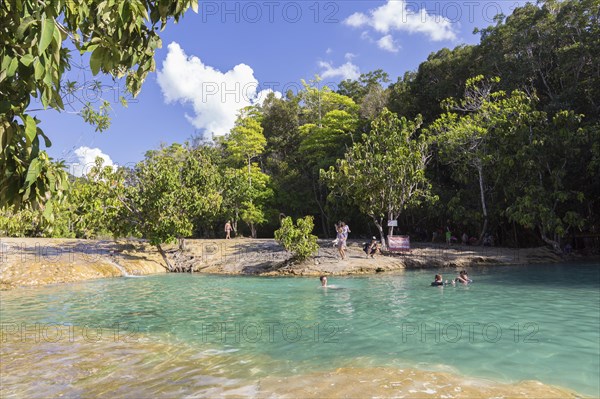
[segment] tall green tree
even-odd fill
[[[301,141],[299,148],[299,160],[297,168],[305,183],[305,187],[310,190],[307,196],[313,209],[317,208],[323,232],[326,236],[329,236],[330,216],[327,208],[328,202],[328,188],[319,178],[320,169],[326,169],[335,164],[336,160],[342,157],[346,150],[352,145],[358,124],[358,105],[350,98],[334,92],[327,86],[319,87],[320,78],[318,76],[309,84],[303,81],[304,89],[301,93],[302,103],[302,123],[300,127]]]
[[[586,132],[581,127],[582,116],[570,111],[561,111],[551,118],[544,112],[535,112],[535,118],[531,118],[528,128],[521,131],[517,141],[519,145],[513,148],[514,165],[515,172],[511,175],[518,178],[518,187],[514,186],[515,180],[506,179],[507,186],[513,189],[514,197],[506,211],[508,218],[523,226],[537,231],[543,242],[551,246],[556,252],[561,252],[561,239],[576,229],[583,227],[585,222],[580,210],[585,197],[582,187],[574,187],[569,184],[567,176],[570,169],[581,162],[584,150],[582,144],[587,143]]]
[[[232,226],[236,235],[238,230],[238,222],[240,218],[248,224],[253,238],[257,237],[256,226],[266,222],[264,204],[272,195],[269,176],[262,172],[258,164],[252,161],[260,158],[264,151],[267,142],[260,121],[262,114],[254,109],[247,109],[239,116],[234,127],[231,132],[222,142],[229,156],[225,160],[226,165],[232,165],[225,168],[225,200],[224,205],[225,211],[232,219]]]
[[[402,211],[419,204],[425,200],[432,200],[430,193],[430,184],[425,176],[425,168],[429,158],[428,143],[424,136],[417,137],[417,132],[421,124],[421,118],[411,121],[397,116],[385,108],[373,122],[371,132],[363,135],[363,140],[354,144],[345,155],[344,159],[338,160],[335,167],[330,167],[328,171],[322,170],[321,175],[335,194],[348,197],[362,212],[370,217],[379,231],[382,244],[385,245],[383,228],[385,219],[396,220]],[[391,226],[388,234],[392,234]]]
[[[535,4],[529,3],[515,9],[511,16],[504,18],[497,18],[497,24],[481,30],[481,43],[477,49],[481,62],[480,73],[502,77],[504,90],[511,90],[520,87],[528,87],[530,92],[535,90],[545,111],[552,113],[568,108],[597,121],[600,108],[600,38],[600,0],[543,0]]]
[[[249,226],[252,238],[257,238],[257,226],[263,224],[267,221],[265,209],[266,205],[273,196],[273,192],[270,181],[270,176],[262,172],[257,163],[253,163],[250,170],[251,178],[248,177],[248,169],[245,167],[239,168],[225,167],[223,175],[223,195],[222,210],[223,216],[231,220],[233,230],[237,236],[239,230],[238,221],[242,220]]]
[[[137,233],[156,246],[163,257],[169,271],[182,271],[170,262],[161,244],[180,241],[180,248],[184,238],[190,236],[193,231],[193,220],[203,215],[217,213],[222,200],[220,178],[216,164],[207,153],[208,149],[202,147],[192,148],[187,145],[174,144],[167,147],[147,152],[144,160],[136,165],[134,172],[134,183],[122,201],[129,212],[128,218],[121,221],[129,225],[129,230]]]
[[[251,116],[246,116],[242,113],[238,118],[233,129],[227,137],[224,142],[232,160],[237,162],[244,161],[248,169],[247,177],[248,177],[250,187],[252,184],[252,175],[251,170],[252,160],[260,156],[263,152],[266,144],[266,140],[263,134],[263,129],[257,117]]]
[[[381,89],[390,82],[389,75],[381,69],[377,69],[377,70],[361,74],[358,79],[354,80],[350,79],[343,80],[339,85],[337,92],[342,95],[351,98],[355,103],[360,104],[363,102],[363,98],[372,90],[377,88]]]
[[[452,166],[458,178],[464,180],[471,170],[475,170],[479,188],[480,201],[483,224],[480,231],[480,240],[487,231],[488,227],[488,205],[486,197],[486,184],[485,173],[492,162],[491,145],[493,129],[499,109],[494,101],[505,93],[492,93],[493,84],[500,79],[485,80],[483,76],[479,76],[467,81],[465,97],[461,100],[447,99],[443,105],[449,112],[440,116],[441,117],[432,124],[431,129],[435,134],[444,161]],[[464,115],[457,113],[464,111]]]

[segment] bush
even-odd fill
[[[317,236],[311,234],[314,227],[313,216],[305,216],[307,217],[297,219],[295,227],[291,217],[285,217],[281,222],[281,228],[275,231],[275,240],[288,251],[293,253],[295,259],[301,261],[306,259],[318,251],[319,247],[317,243]]]
[[[0,237],[4,236],[9,237],[25,237],[32,234],[32,230],[34,229],[34,221],[35,215],[30,209],[24,209],[16,211],[13,206],[0,209]]]

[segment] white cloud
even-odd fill
[[[434,41],[453,40],[457,38],[454,28],[450,20],[442,16],[430,14],[423,8],[418,10],[408,8],[406,0],[388,0],[387,3],[375,9],[369,10],[368,15],[358,12],[353,14],[344,21],[345,24],[356,28],[363,27],[370,27],[380,33],[387,35],[393,31],[424,34]]]
[[[97,157],[104,159],[104,166],[115,166],[109,155],[105,154],[98,148],[92,148],[85,146],[77,147],[74,152],[76,159],[76,161],[69,164],[69,168],[68,172],[77,177],[81,177],[87,174],[94,165]]]
[[[358,12],[353,14],[344,21],[347,25],[355,27],[360,27],[368,24],[369,23],[369,19],[365,14]]]
[[[378,47],[389,52],[393,52],[394,53],[398,52],[399,48],[399,47],[394,41],[392,36],[391,35],[387,35],[380,38],[377,42]]]
[[[356,55],[350,52],[349,52],[345,54],[345,59],[348,61],[352,61],[353,58],[356,58]]]
[[[328,53],[328,55],[332,53],[334,51],[330,48],[327,48],[326,53],[327,55]]]
[[[349,61],[344,64],[337,67],[334,67],[331,63],[322,61],[318,65],[323,69],[320,75],[323,79],[330,78],[336,78],[349,79],[356,80],[360,75],[359,67],[353,64]]]
[[[186,114],[186,118],[197,128],[204,129],[206,133],[221,136],[229,133],[235,122],[239,110],[247,106],[263,102],[268,93],[274,90],[268,89],[259,91],[259,82],[254,76],[253,68],[245,64],[239,64],[224,73],[202,62],[198,57],[192,56],[188,57],[178,43],[172,42],[168,47],[168,53],[166,58],[163,62],[163,68],[157,72],[157,80],[167,103],[178,102],[192,105],[194,113],[192,116]]]

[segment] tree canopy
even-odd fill
[[[63,76],[72,66],[72,52],[89,53],[89,66],[94,76],[101,72],[116,79],[125,78],[126,89],[135,97],[140,91],[142,84],[149,73],[155,70],[154,52],[162,45],[157,31],[165,28],[169,19],[178,21],[190,6],[197,11],[197,0],[176,0],[172,1],[140,0],[133,1],[95,0],[71,1],[61,0],[25,1],[4,1],[0,3],[0,95],[0,163],[2,171],[0,178],[0,207],[11,203],[18,208],[25,204],[41,208],[47,199],[66,188],[67,177],[62,163],[53,162],[41,147],[42,139],[46,148],[51,145],[50,139],[39,127],[40,120],[31,116],[32,98],[40,98],[43,109],[64,110],[63,95],[76,95],[73,83],[64,81]],[[83,102],[83,107],[80,113],[85,120],[95,125],[98,130],[104,130],[109,126],[108,104],[104,103],[95,111],[89,102]]]

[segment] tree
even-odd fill
[[[296,166],[298,175],[303,181],[304,193],[312,211],[318,208],[323,233],[329,237],[330,215],[327,209],[328,201],[328,188],[319,178],[319,170],[334,165],[337,159],[341,157],[353,141],[358,122],[358,105],[350,98],[334,92],[327,86],[319,87],[320,79],[317,75],[314,80],[308,83],[302,81],[304,88],[300,95],[302,102],[302,116],[300,122],[301,141],[298,151],[299,158]]]
[[[429,127],[438,144],[443,162],[452,167],[455,178],[461,181],[466,182],[473,178],[470,173],[474,170],[479,192],[481,211],[483,221],[479,236],[480,241],[488,231],[489,219],[488,202],[486,193],[491,190],[491,182],[497,181],[492,175],[502,157],[498,152],[504,138],[508,139],[517,130],[524,126],[533,112],[533,99],[522,92],[516,90],[509,96],[503,91],[492,91],[494,84],[499,83],[499,78],[486,79],[481,75],[467,81],[464,98],[459,100],[451,99],[444,100],[443,107],[449,111],[441,116]]]
[[[72,67],[70,51],[63,43],[68,40],[81,54],[90,53],[90,67],[93,74],[106,73],[116,78],[126,77],[126,89],[136,97],[148,73],[155,70],[154,51],[162,45],[156,29],[164,29],[169,18],[178,21],[190,6],[197,11],[197,0],[175,0],[171,1],[143,0],[135,1],[89,0],[75,1],[49,0],[42,2],[34,0],[4,1],[0,3],[0,67],[0,168],[3,172],[0,178],[0,206],[11,203],[18,207],[25,202],[40,206],[58,192],[65,189],[66,175],[57,164],[51,162],[45,151],[40,149],[40,140],[44,140],[46,147],[51,145],[50,140],[38,126],[40,121],[32,117],[29,109],[32,97],[40,99],[44,109],[64,110],[62,85],[64,72]],[[106,104],[99,112],[93,111],[88,102],[81,115],[101,129],[107,128]]]
[[[305,216],[307,217],[297,219],[295,226],[291,217],[286,217],[281,220],[281,228],[275,231],[275,240],[288,251],[293,253],[295,260],[300,261],[304,260],[313,255],[318,251],[319,247],[317,243],[317,236],[311,234],[314,228],[314,225],[312,216]]]
[[[245,167],[239,168],[225,168],[223,175],[223,193],[222,212],[227,218],[231,219],[233,229],[236,235],[238,234],[238,221],[241,220],[247,223],[251,231],[252,239],[257,237],[256,226],[266,222],[264,206],[273,197],[273,191],[270,186],[270,176],[262,172],[257,164],[253,163],[250,170],[251,178],[248,177],[248,171]]]
[[[229,154],[226,164],[240,165],[246,163],[241,169],[226,167],[226,177],[225,204],[226,213],[232,213],[232,227],[237,235],[237,222],[240,217],[249,225],[253,239],[257,236],[256,226],[266,221],[262,207],[265,201],[272,196],[272,191],[269,186],[269,177],[260,170],[259,165],[251,161],[262,155],[266,142],[260,122],[261,115],[252,109],[246,109],[238,118],[232,132],[222,141]]]
[[[550,121],[545,112],[537,112],[537,118],[530,123],[527,129],[523,129],[519,142],[518,148],[514,148],[515,168],[520,169],[519,188],[515,187],[508,180],[506,184],[513,188],[516,195],[506,211],[509,218],[526,227],[537,229],[542,240],[557,252],[561,253],[560,240],[573,229],[583,227],[584,221],[578,210],[578,203],[584,202],[585,196],[581,188],[571,187],[566,180],[570,168],[580,162],[582,144],[586,142],[586,132],[580,126],[582,116],[570,111],[558,112]]]
[[[234,161],[245,160],[248,170],[247,178],[248,177],[250,186],[252,185],[251,174],[251,169],[252,159],[260,156],[263,152],[266,144],[266,140],[263,134],[263,129],[257,117],[250,116],[246,116],[242,113],[238,118],[233,129],[226,139],[225,144]]]
[[[544,0],[534,4],[529,3],[515,9],[513,13],[506,18],[497,18],[497,24],[481,30],[481,43],[478,47],[477,51],[482,59],[480,73],[501,76],[504,82],[503,89],[527,87],[529,92],[535,91],[540,100],[541,107],[550,114],[565,109],[571,109],[596,121],[600,105],[600,77],[599,73],[600,35],[600,0]]]
[[[430,185],[425,176],[425,168],[429,159],[428,144],[424,137],[414,137],[421,124],[421,118],[411,121],[401,119],[385,108],[372,123],[372,132],[363,135],[363,141],[353,145],[335,167],[330,167],[328,171],[321,170],[321,175],[335,194],[346,196],[354,202],[364,214],[370,216],[379,231],[382,244],[385,245],[383,226],[384,217],[393,220],[397,219],[401,212],[426,200],[432,200],[430,193]],[[388,234],[392,233],[391,226]]]
[[[193,220],[201,216],[218,212],[221,203],[220,180],[217,166],[203,147],[191,148],[187,145],[174,144],[159,150],[148,151],[144,160],[136,165],[134,172],[134,184],[121,200],[128,211],[128,217],[120,221],[128,225],[129,231],[136,232],[158,248],[170,272],[185,271],[170,263],[161,244],[180,241],[180,248],[184,237],[191,236],[193,229]]]
[[[377,70],[361,74],[357,80],[345,79],[339,85],[338,93],[344,96],[351,98],[355,103],[360,104],[369,91],[376,87],[381,88],[386,84],[389,83],[389,75],[381,69],[377,69]]]
[[[109,166],[104,166],[104,161],[101,157],[97,157],[94,165],[86,176],[78,177],[72,185],[67,195],[68,201],[68,213],[76,237],[89,238],[95,238],[98,234],[109,231],[118,236],[120,232],[117,227],[119,217],[123,215],[123,204],[119,198],[124,196],[126,187],[126,169]],[[112,230],[107,226],[113,226]]]

